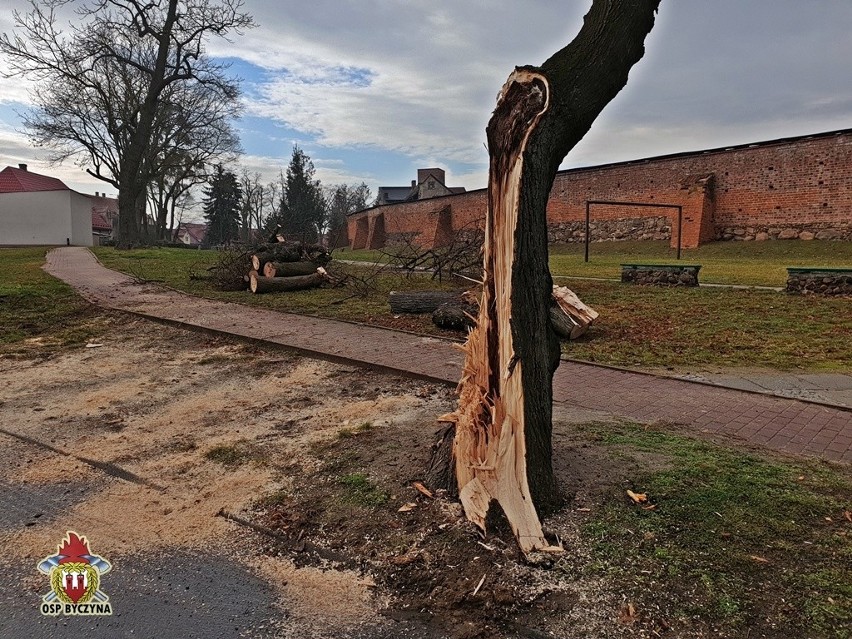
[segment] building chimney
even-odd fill
[[[412,180],[411,183],[411,187],[414,188],[417,184],[416,180]]]
[[[23,163],[19,163],[19,169],[23,171],[27,171],[27,164]]]
[[[95,197],[100,197],[99,192],[96,191],[95,193]]]

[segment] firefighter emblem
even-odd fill
[[[49,576],[51,590],[42,597],[41,614],[56,616],[60,614],[73,615],[112,615],[112,609],[109,598],[101,589],[101,577],[112,569],[111,564],[102,557],[91,553],[87,539],[69,530],[55,554],[44,558],[37,565],[39,571]]]

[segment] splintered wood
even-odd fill
[[[483,292],[476,327],[472,329],[464,349],[466,357],[459,389],[459,409],[441,419],[455,423],[454,458],[460,499],[467,518],[484,531],[490,503],[495,500],[503,510],[522,551],[526,554],[536,551],[561,552],[561,547],[552,546],[545,537],[532,499],[528,482],[524,414],[523,365],[516,356],[511,328],[513,265],[516,257],[515,234],[517,224],[524,150],[531,133],[548,106],[548,85],[544,75],[518,68],[503,86],[492,121],[501,137],[501,149],[492,149],[492,164],[489,181],[489,209],[486,221]]]
[[[562,337],[573,340],[583,335],[594,320],[598,317],[599,313],[582,302],[576,294],[568,288],[563,286],[554,286],[552,296],[555,304],[551,309],[551,324],[556,332]]]

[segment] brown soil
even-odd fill
[[[438,427],[435,418],[453,408],[454,396],[448,387],[408,380],[136,321],[122,320],[92,348],[80,348],[27,360],[0,358],[0,422],[5,430],[47,444],[61,452],[1,435],[0,481],[50,492],[58,486],[95,487],[67,503],[60,499],[37,521],[0,529],[0,552],[35,561],[52,551],[67,529],[78,530],[109,557],[169,549],[229,548],[246,565],[277,588],[289,623],[301,624],[305,636],[353,637],[365,628],[421,627],[430,636],[471,637],[538,636],[645,636],[645,631],[624,621],[624,602],[605,582],[579,578],[587,547],[579,542],[579,530],[604,493],[631,476],[643,461],[627,454],[615,459],[593,445],[575,424],[591,417],[556,406],[554,434],[556,472],[566,492],[566,508],[544,524],[567,550],[552,566],[530,566],[523,562],[509,533],[499,522],[485,539],[462,518],[459,504],[439,493],[430,500],[411,486],[422,477]],[[269,536],[219,515],[225,513],[269,531]],[[111,464],[125,473],[123,478],[91,461]],[[35,578],[26,586],[35,592],[44,586]]]

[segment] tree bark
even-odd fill
[[[319,266],[325,266],[331,259],[330,254],[326,248],[320,245],[297,242],[281,242],[279,243],[271,243],[259,248],[257,253],[252,256],[252,264],[254,269],[262,272],[264,265],[268,262],[289,262],[310,261]]]
[[[552,466],[552,376],[559,362],[559,343],[549,321],[552,281],[548,267],[546,204],[556,171],[568,151],[583,137],[600,112],[626,83],[629,70],[644,54],[644,39],[651,29],[659,0],[595,0],[576,39],[538,67],[517,67],[503,87],[487,130],[490,159],[484,264],[484,284],[477,325],[469,335],[457,410],[443,419],[455,423],[454,458],[460,498],[467,517],[483,530],[491,503],[496,501],[504,512],[523,553],[562,550],[550,544],[543,533],[538,515],[558,508],[560,499]]]
[[[251,259],[253,268],[258,271],[262,272],[267,262],[297,262],[301,260],[302,256],[302,248],[300,244],[286,244],[282,243],[280,247],[273,248],[271,247],[265,250],[252,255]]]
[[[432,313],[442,305],[449,302],[456,302],[461,303],[464,291],[391,291],[388,300],[392,314],[419,314]]]
[[[470,304],[459,301],[453,301],[442,304],[432,314],[432,320],[435,325],[446,330],[466,331],[476,325],[476,317],[478,313],[478,306],[474,304]]]
[[[318,287],[327,280],[327,276],[321,273],[309,275],[290,277],[265,277],[257,275],[252,271],[249,276],[250,280],[250,288],[252,292],[257,294],[269,292],[283,292],[299,290]]]

